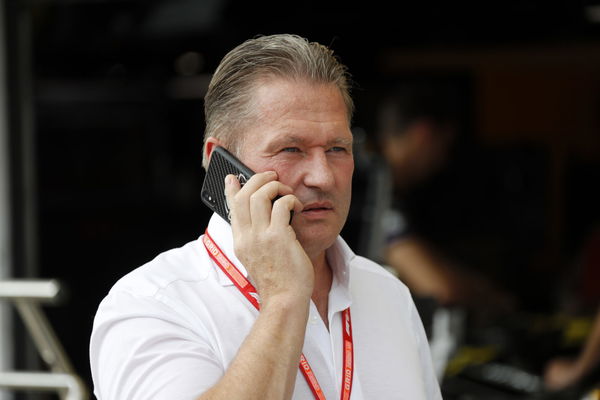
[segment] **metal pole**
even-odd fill
[[[89,398],[88,393],[78,377],[68,374],[49,373],[39,372],[8,372],[4,373],[0,372],[0,387],[5,387],[14,390],[26,390],[49,391],[54,391],[59,393],[62,400],[84,400]]]
[[[19,102],[18,109],[20,146],[19,163],[21,168],[22,198],[23,205],[22,210],[22,217],[20,221],[23,225],[23,255],[23,271],[25,277],[34,277],[39,276],[38,256],[38,220],[36,156],[34,96],[33,90],[34,82],[33,67],[33,31],[32,12],[29,2],[23,1],[17,8],[15,17],[17,22],[16,26],[17,54],[17,97]]]
[[[34,342],[43,361],[50,367],[53,372],[61,372],[75,375],[75,372],[65,353],[63,348],[50,325],[45,316],[40,310],[34,301],[21,299],[14,302]]]
[[[8,300],[13,301],[23,299],[31,300],[40,303],[51,303],[56,302],[61,295],[61,287],[59,282],[53,279],[47,280],[37,280],[30,279],[26,280],[0,280],[0,300]]]
[[[0,0],[0,280],[9,278],[12,274],[11,233],[11,213],[9,189],[10,185],[9,179],[8,122],[7,84],[6,79],[7,72],[5,19],[4,15],[5,5],[4,0]],[[13,355],[13,329],[9,303],[3,302],[0,305],[0,371],[5,371],[14,368]],[[0,400],[10,400],[14,396],[0,389]]]
[[[40,307],[40,303],[53,303],[61,296],[60,283],[55,280],[7,280],[0,282],[0,301],[14,303],[25,325],[27,331],[33,340],[38,350],[39,355],[52,371],[51,373],[41,372],[0,370],[0,388],[7,388],[13,390],[21,390],[56,391],[60,396],[61,400],[82,400],[90,398],[87,387],[75,372],[59,340]]]

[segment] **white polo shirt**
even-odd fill
[[[213,262],[200,239],[179,248],[168,251],[119,280],[101,303],[95,317],[90,346],[90,357],[95,396],[100,400],[195,399],[219,380],[229,366],[259,313]],[[432,364],[428,345],[422,324],[408,290],[398,279],[373,262],[354,254],[340,236],[326,254],[335,273],[329,297],[329,331],[311,301],[303,351],[328,399],[339,399],[342,379],[342,310],[351,307],[355,363],[351,400],[432,399],[442,399]],[[246,271],[234,254],[231,229],[228,223],[215,214],[210,220],[208,231],[215,242],[245,276]],[[293,399],[313,399],[312,394],[302,374],[298,371]]]

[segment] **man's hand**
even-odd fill
[[[233,175],[227,176],[225,190],[229,208],[236,256],[246,267],[250,277],[260,296],[260,312],[249,334],[240,348],[238,353],[219,382],[199,398],[199,400],[214,399],[291,399],[299,366],[308,316],[310,300],[314,284],[314,271],[311,261],[298,241],[289,221],[291,210],[302,211],[302,205],[290,188],[276,181],[277,177],[275,171],[254,174],[242,188]],[[272,203],[277,196],[282,197]]]
[[[299,301],[308,303],[314,287],[314,271],[311,261],[297,239],[294,230],[289,224],[291,211],[301,212],[303,206],[293,194],[291,188],[277,181],[277,173],[270,171],[253,175],[242,188],[233,175],[227,176],[225,188],[230,214],[234,243],[234,250],[238,258],[247,269],[251,278],[259,293],[261,300],[261,307],[267,306],[272,299],[279,301]],[[272,203],[277,196],[281,197]]]

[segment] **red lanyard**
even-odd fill
[[[255,288],[221,250],[206,231],[203,237],[203,242],[210,256],[213,260],[247,299],[258,309],[260,309],[257,292]],[[343,372],[342,381],[341,400],[349,400],[352,388],[353,372],[353,347],[352,330],[350,312],[349,307],[343,311],[342,331],[343,333]],[[299,367],[305,378],[315,398],[321,400],[325,400],[325,397],[314,373],[304,355],[302,353]]]

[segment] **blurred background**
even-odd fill
[[[430,0],[421,2],[259,2],[217,0],[0,0],[0,279],[58,279],[65,294],[59,303],[42,308],[78,375],[91,390],[87,345],[97,304],[118,278],[164,251],[201,236],[210,215],[200,200],[204,94],[212,72],[228,49],[257,34],[295,33],[330,46],[349,68],[354,80],[356,160],[353,207],[343,235],[357,253],[372,257],[412,283],[402,265],[396,266],[389,250],[407,236],[420,238],[449,264],[461,266],[449,281],[462,283],[464,277],[483,276],[495,289],[477,291],[467,300],[415,284],[413,292],[438,358],[444,399],[582,398],[598,385],[597,369],[573,385],[549,392],[541,382],[548,362],[556,356],[577,356],[590,336],[600,293],[599,243],[597,235],[600,215],[600,4],[593,1],[503,1],[471,2]],[[0,312],[0,370],[47,370],[19,317],[5,300]],[[400,155],[385,154],[391,143],[401,146],[409,142],[385,131],[436,125],[453,128],[443,139],[423,132],[414,143],[448,143],[447,147],[415,156],[417,161],[431,158],[431,168],[408,179],[395,173],[410,170],[394,166]],[[390,112],[413,110],[412,117],[391,117],[383,105],[390,93],[416,94]],[[55,394],[0,391],[1,399],[55,399]],[[500,308],[487,303],[496,289],[507,294]],[[429,116],[428,109],[438,119],[428,124],[410,125]],[[410,230],[397,229],[408,217]]]

